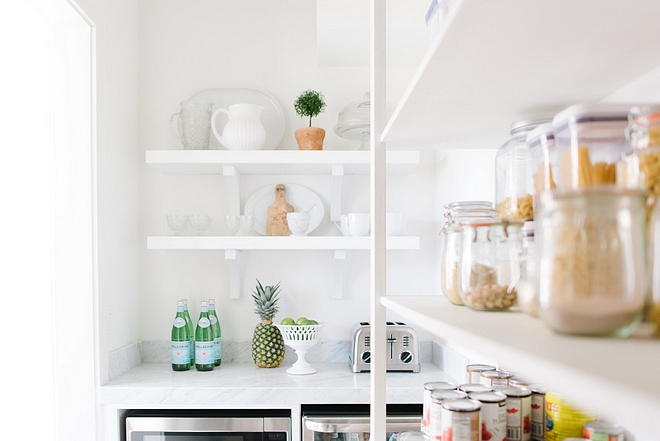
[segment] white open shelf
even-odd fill
[[[291,237],[255,236],[148,236],[147,241],[147,248],[154,250],[272,250],[280,251],[295,250],[370,250],[370,237],[318,236]],[[387,248],[393,250],[406,250],[419,249],[420,243],[419,237],[411,236],[387,237]]]
[[[370,171],[370,151],[354,151],[328,150],[316,151],[282,150],[237,151],[223,150],[147,150],[146,155],[146,163],[166,174],[223,174],[224,166],[233,166],[240,174],[247,175],[279,174],[314,175],[332,175],[338,165],[343,167],[343,175],[356,174],[368,175]],[[420,151],[387,151],[387,174],[407,174],[419,165]]]
[[[443,296],[386,296],[381,299],[382,305],[446,341],[459,343],[503,363],[503,367],[544,386],[549,390],[562,394],[574,402],[597,412],[600,417],[624,426],[633,433],[638,440],[657,439],[659,426],[657,417],[660,413],[660,380],[657,373],[660,362],[660,341],[646,338],[613,339],[570,336],[555,333],[540,320],[521,313],[509,312],[480,312],[450,304]]]
[[[660,2],[656,0],[637,0],[633,2],[593,0],[508,0],[504,2],[477,0],[454,0],[443,29],[429,48],[381,137],[389,148],[424,147],[455,148],[497,148],[507,137],[509,127],[514,121],[541,114],[553,114],[573,103],[598,101],[660,65],[660,52],[654,42],[660,41],[660,27],[657,23],[660,12]]]

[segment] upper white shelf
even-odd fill
[[[223,166],[235,166],[239,173],[247,175],[264,174],[331,175],[335,166],[343,166],[343,174],[361,174],[368,175],[370,171],[370,151],[352,151],[330,150],[315,151],[281,150],[240,151],[218,150],[147,150],[146,155],[146,163],[166,174],[223,174]],[[387,174],[409,174],[419,163],[419,151],[387,151]]]
[[[508,0],[504,2],[477,0],[454,0],[443,29],[431,45],[384,131],[382,138],[390,148],[423,147],[456,148],[496,148],[507,138],[509,127],[514,121],[544,114],[553,114],[573,103],[598,101],[660,65],[660,53],[654,43],[660,41],[660,27],[656,24],[660,13],[660,2],[656,0],[636,0],[632,2],[592,0]]]
[[[543,385],[549,390],[565,395],[572,401],[597,412],[600,417],[624,426],[640,440],[656,439],[658,426],[657,416],[660,412],[660,379],[657,374],[660,363],[660,340],[641,338],[630,338],[626,340],[569,336],[554,333],[542,321],[520,313],[479,312],[452,305],[442,296],[388,296],[381,299],[382,304],[445,341],[455,341],[484,355],[507,363],[504,367]]]
[[[306,250],[370,250],[370,237],[318,236],[292,237],[238,236],[148,236],[147,241],[147,249],[176,250]],[[419,249],[420,243],[419,237],[412,236],[387,237],[387,247],[392,250]]]

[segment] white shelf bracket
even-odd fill
[[[346,250],[334,250],[333,273],[333,291],[332,298],[337,299],[342,299],[344,294],[345,288],[345,268]]]
[[[225,252],[225,258],[229,264],[229,295],[230,299],[239,299],[241,290],[241,251],[237,250],[227,249]]]
[[[342,189],[344,173],[344,165],[333,165],[332,169],[330,201],[330,220],[333,222],[338,222],[342,213]]]
[[[228,214],[233,215],[240,216],[241,212],[240,207],[240,173],[235,166],[228,165],[223,167],[223,174],[226,178],[228,190],[229,208]]]

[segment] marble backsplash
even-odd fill
[[[132,368],[142,363],[169,363],[171,359],[170,341],[141,341],[109,353],[109,376],[111,380],[126,372]],[[321,340],[307,352],[306,360],[311,363],[330,363],[339,362],[348,364],[351,347],[351,341],[343,341]],[[252,363],[251,350],[251,341],[222,341],[222,363]],[[422,363],[434,363],[438,357],[434,355],[436,344],[430,341],[420,341],[420,359]],[[292,363],[296,361],[297,357],[291,348],[286,347],[285,362]]]

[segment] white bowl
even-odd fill
[[[287,213],[287,220],[288,226],[291,232],[291,236],[305,236],[309,228],[311,217],[311,213],[290,212],[292,213]]]

